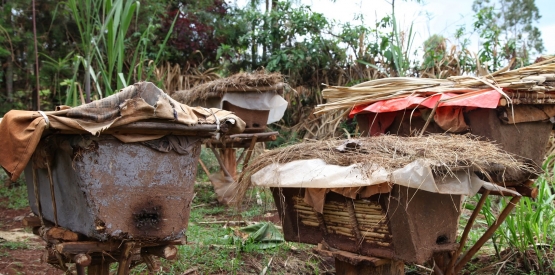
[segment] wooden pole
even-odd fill
[[[466,252],[456,264],[454,269],[454,273],[457,274],[464,266],[475,254],[483,245],[493,234],[514,208],[519,201],[523,197],[519,196],[514,196],[499,216],[497,220],[488,229],[476,243]]]
[[[36,22],[36,13],[35,0],[33,0],[32,3],[32,17],[33,31],[35,58],[35,70],[36,86],[34,90],[33,91],[33,99],[32,101],[33,109],[37,111],[40,110],[40,87],[39,66],[38,49],[37,45],[38,43],[37,39]]]
[[[211,174],[210,173],[208,169],[202,160],[199,157],[199,163],[201,166],[203,170],[206,174],[209,178]]]
[[[257,141],[258,136],[254,136],[251,141],[251,143],[248,149],[245,159],[243,163],[243,170],[245,170],[248,166],[252,153],[254,149],[254,147]]]
[[[475,220],[480,212],[484,204],[486,199],[489,195],[490,190],[485,190],[470,217],[466,225],[462,235],[459,243],[459,247],[454,254],[447,266],[445,273],[447,275],[454,275],[454,270],[452,270],[455,264],[456,260],[458,256],[462,251],[466,242],[469,233],[473,225]]]
[[[117,275],[128,275],[129,273],[131,253],[133,249],[135,246],[135,242],[127,242],[123,244],[123,247],[119,262],[118,271],[117,270]]]

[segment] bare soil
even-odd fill
[[[53,275],[64,274],[64,272],[49,265],[41,262],[41,257],[43,253],[43,249],[45,242],[38,237],[32,234],[29,229],[25,229],[22,224],[23,217],[32,214],[29,207],[18,210],[8,209],[0,206],[0,275],[16,275],[20,274]],[[27,244],[25,245],[11,246],[7,245],[12,243]],[[5,200],[5,198],[0,198],[0,200]]]

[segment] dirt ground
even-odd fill
[[[63,274],[65,273],[47,264],[41,263],[41,257],[43,253],[43,249],[45,242],[23,227],[22,222],[23,217],[31,213],[30,208],[16,210],[0,207],[0,243],[4,243],[5,245],[0,246],[0,275],[34,274],[39,275],[54,275]],[[11,243],[24,243],[25,245],[10,246]]]
[[[60,275],[65,273],[46,263],[42,263],[41,258],[44,251],[45,242],[22,225],[22,220],[25,216],[32,215],[29,207],[18,210],[8,209],[4,207],[0,206],[0,245],[0,264],[0,275],[12,275],[27,274],[32,275]],[[291,258],[286,265],[289,265],[287,270],[295,269],[294,265],[304,266],[306,260],[313,255],[304,251],[297,251],[290,254]],[[323,260],[320,265],[324,270],[323,274],[334,274],[333,265],[333,258]],[[271,221],[279,225],[280,223],[277,213],[271,213],[275,215],[253,217],[253,221]],[[255,257],[249,258],[245,258],[246,267],[252,267],[253,270],[262,269],[260,265],[260,260]],[[189,274],[200,274],[193,269]],[[0,198],[1,201],[6,198]],[[324,272],[329,269],[330,272]]]

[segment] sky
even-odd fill
[[[414,46],[421,46],[426,38],[433,34],[440,34],[453,41],[456,29],[462,26],[466,27],[467,32],[471,32],[474,12],[472,10],[472,0],[424,0],[422,5],[412,1],[399,1],[395,1],[395,12],[402,30],[408,30],[412,22],[415,34]],[[328,18],[344,22],[351,21],[356,13],[364,14],[366,24],[373,24],[376,18],[380,19],[391,12],[390,1],[380,0],[338,0],[334,2],[327,0],[301,0],[303,4],[309,5],[314,12],[322,13]],[[541,31],[545,49],[544,54],[555,54],[555,15],[555,0],[535,0],[536,4],[542,17],[536,25]],[[469,37],[471,41],[470,50],[474,52],[478,52],[480,43],[478,36],[475,34]]]

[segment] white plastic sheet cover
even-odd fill
[[[219,108],[221,109],[224,101],[226,101],[236,106],[243,108],[255,110],[269,110],[268,124],[279,121],[283,116],[288,105],[288,103],[285,99],[275,92],[271,91],[266,92],[246,93],[243,92],[239,93],[235,93],[231,92],[225,93],[220,102]]]
[[[489,190],[499,190],[515,195],[514,191],[483,181],[471,172],[457,171],[450,175],[446,175],[442,177],[435,177],[429,164],[422,160],[417,160],[403,167],[392,172],[388,172],[382,167],[375,165],[365,171],[358,165],[342,166],[327,164],[323,159],[312,159],[308,160],[298,160],[283,164],[276,163],[269,165],[252,175],[251,180],[255,185],[269,187],[319,188],[331,188],[354,187],[375,185],[387,182],[417,189],[436,193],[473,196],[483,187]]]

